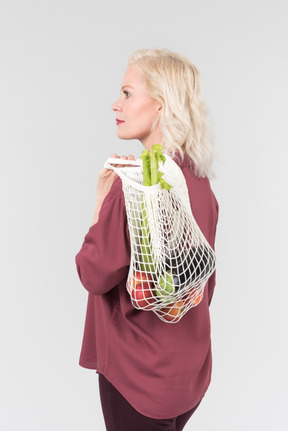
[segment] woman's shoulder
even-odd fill
[[[191,182],[197,184],[206,184],[206,186],[210,184],[208,177],[201,177],[196,174],[195,164],[193,160],[189,157],[187,153],[183,153],[183,155],[176,153],[174,158],[173,159],[181,169],[187,181],[188,178],[190,183]]]

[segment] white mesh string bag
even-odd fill
[[[173,187],[169,190],[162,189],[160,184],[152,186],[143,186],[142,158],[135,161],[109,158],[104,166],[109,169],[113,169],[121,178],[125,200],[131,247],[131,258],[126,287],[130,295],[133,306],[139,310],[152,311],[164,322],[175,323],[181,319],[189,309],[198,305],[202,299],[205,286],[209,278],[215,269],[216,260],[214,251],[205,238],[194,218],[191,209],[188,191],[185,178],[179,166],[174,162],[172,158],[165,154],[165,163],[160,165],[160,169],[163,174],[163,179]],[[132,166],[116,167],[112,164],[128,164]]]

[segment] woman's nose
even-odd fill
[[[119,98],[118,100],[113,103],[112,106],[112,110],[115,111],[120,111],[122,110]]]

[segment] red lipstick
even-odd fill
[[[116,124],[118,125],[124,123],[124,121],[117,119],[116,120]]]

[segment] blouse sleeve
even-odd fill
[[[102,295],[120,283],[128,273],[130,261],[130,243],[124,199],[120,178],[117,178],[114,182],[100,209],[98,221],[93,225],[90,228],[84,239],[82,246],[75,259],[78,274],[81,282],[88,292],[95,295]]]

